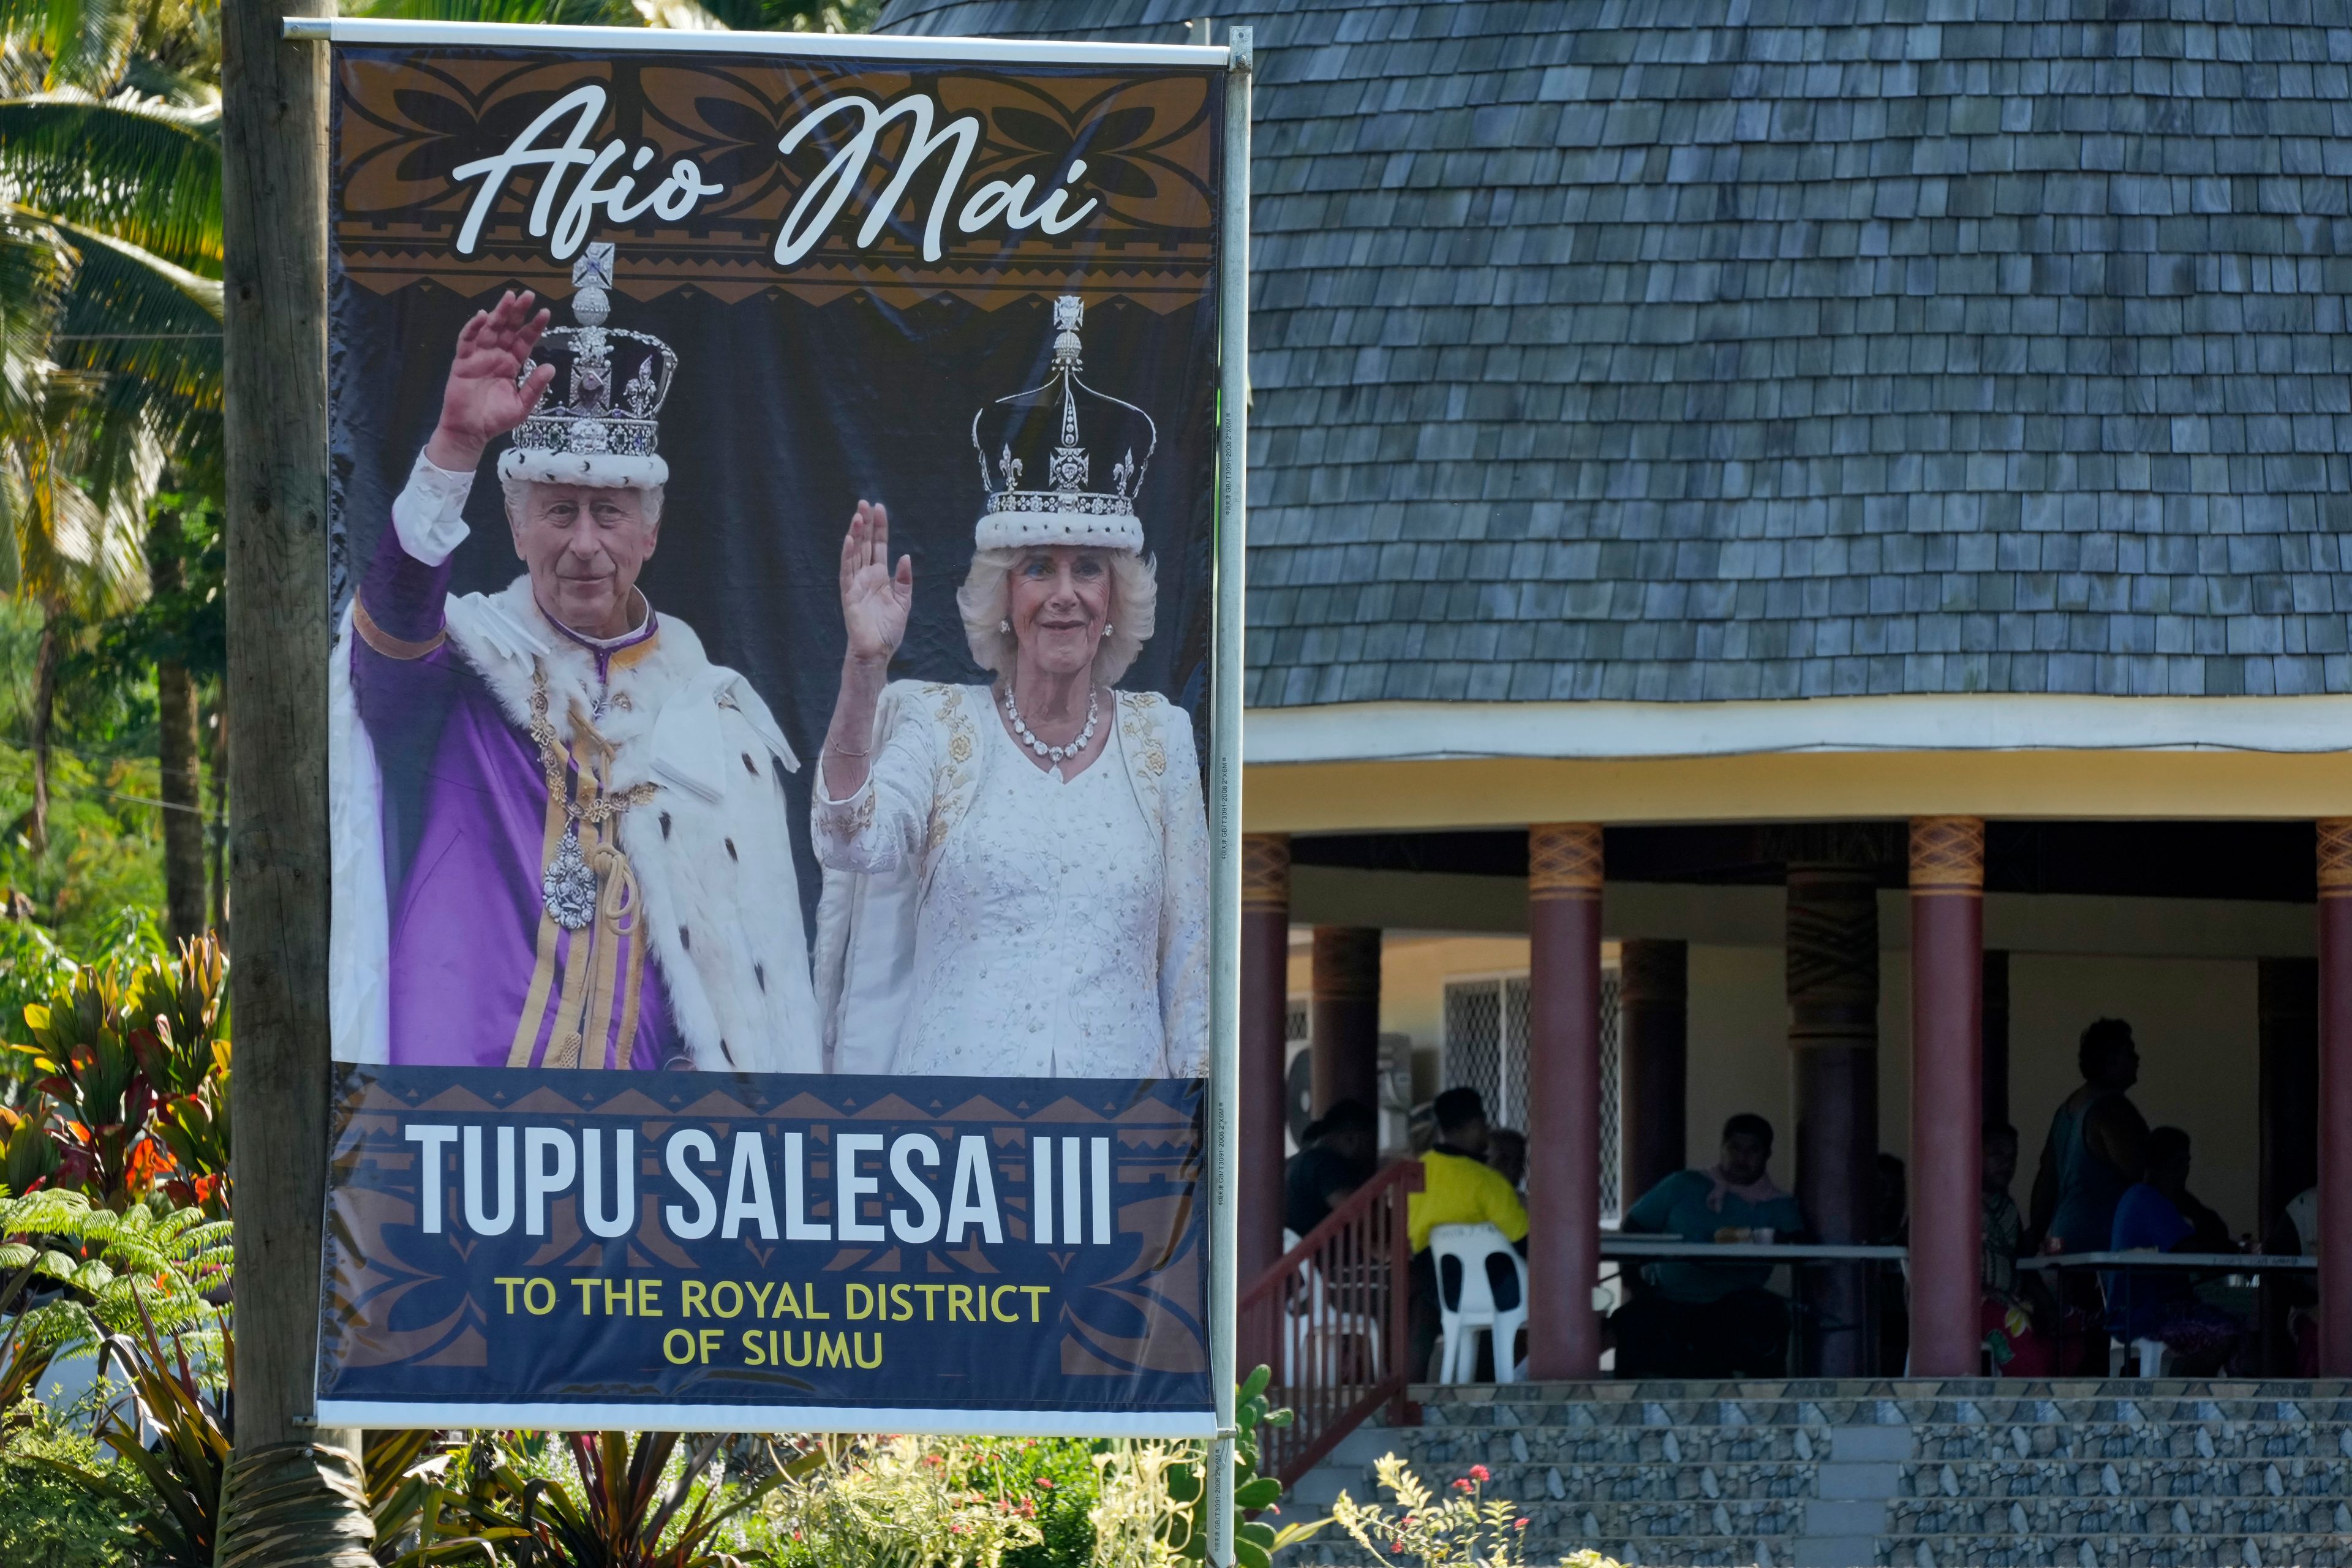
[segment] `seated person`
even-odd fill
[[[1491,1223],[1524,1257],[1529,1221],[1521,1197],[1503,1175],[1485,1162],[1490,1131],[1482,1098],[1475,1089],[1458,1086],[1439,1095],[1433,1105],[1435,1141],[1423,1156],[1423,1189],[1408,1196],[1408,1236],[1412,1249],[1411,1366],[1417,1372],[1427,1369],[1441,1331],[1437,1273],[1429,1247],[1430,1232],[1438,1225]],[[1493,1258],[1487,1268],[1498,1309],[1517,1306],[1518,1275],[1504,1259]]]
[[[1512,1129],[1490,1129],[1486,1156],[1486,1163],[1503,1175],[1515,1190],[1524,1192],[1528,1161],[1528,1141],[1524,1132]]]
[[[2051,1315],[2045,1297],[2031,1296],[2017,1262],[2026,1253],[2023,1216],[2011,1191],[2019,1164],[2020,1137],[2016,1128],[2006,1123],[1987,1123],[1982,1131],[1980,1191],[1982,1213],[1981,1331],[1997,1375],[2011,1377],[2047,1377],[2053,1366],[2050,1345],[2039,1324]]]
[[[1633,1276],[1634,1297],[1611,1315],[1617,1348],[1617,1375],[1711,1378],[1784,1375],[1790,1316],[1786,1302],[1766,1288],[1773,1266],[1759,1262],[1709,1264],[1675,1258],[1649,1262]],[[1801,1242],[1807,1227],[1796,1198],[1774,1184],[1767,1172],[1774,1138],[1769,1122],[1760,1116],[1743,1112],[1725,1123],[1720,1161],[1712,1170],[1687,1170],[1664,1179],[1636,1203],[1622,1221],[1622,1232],[1678,1237],[1698,1243]]]
[[[2177,1269],[2117,1269],[2105,1274],[2110,1331],[2127,1342],[2156,1339],[2174,1353],[2179,1376],[2213,1376],[2226,1365],[2244,1337],[2243,1325],[2229,1313],[2197,1300],[2189,1275]],[[2147,1178],[2126,1190],[2117,1204],[2111,1239],[2113,1251],[2232,1251],[2224,1225],[2186,1190],[2192,1144],[2184,1130],[2168,1126],[2155,1129],[2147,1138]],[[2218,1229],[2221,1246],[2211,1246],[2210,1237]]]
[[[1287,1161],[1285,1172],[1285,1225],[1296,1238],[1303,1238],[1372,1174],[1376,1153],[1377,1121],[1374,1113],[1357,1100],[1342,1100],[1306,1130],[1299,1152]]]

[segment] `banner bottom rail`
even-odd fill
[[[565,1431],[606,1430],[786,1433],[889,1433],[962,1436],[1041,1436],[1208,1439],[1217,1435],[1213,1411],[1142,1413],[716,1405],[558,1403],[474,1404],[322,1400],[317,1405],[317,1425],[379,1429],[500,1428]]]

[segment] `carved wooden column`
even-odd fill
[[[2010,1080],[2010,954],[2007,951],[1989,950],[1982,954],[1981,1117],[1990,1125],[2011,1121]]]
[[[2320,1247],[2318,1269],[2319,1375],[2332,1378],[2352,1376],[2352,818],[2321,819],[2317,825],[2318,959],[2318,1176]]]
[[[1280,1258],[1283,1227],[1290,851],[1287,836],[1251,834],[1243,838],[1240,1058],[1237,1274],[1244,1289]]]
[[[1969,1377],[1978,1372],[1981,1288],[1982,902],[1985,824],[1977,817],[1917,817],[1911,822],[1909,859],[1912,1016],[1910,1279],[1910,1371],[1923,1377]]]
[[[1877,1151],[1878,954],[1875,870],[1867,865],[1794,862],[1788,867],[1786,978],[1795,1089],[1796,1190],[1814,1232],[1825,1243],[1862,1243],[1869,1240]],[[1829,1265],[1802,1270],[1811,1319],[1813,1373],[1822,1376],[1863,1376],[1874,1373],[1876,1294],[1866,1267]]]
[[[1627,1207],[1658,1183],[1686,1166],[1687,943],[1679,940],[1625,940],[1621,950],[1619,1007],[1621,1036],[1621,1194]]]
[[[2258,964],[2258,1236],[2265,1237],[2285,1205],[2318,1180],[2318,964],[2311,959],[2263,959]],[[2262,1276],[2261,1323],[2264,1373],[2291,1376],[2295,1363],[2288,1326],[2289,1300],[2276,1276]]]
[[[1528,1078],[1529,1377],[1538,1381],[1594,1378],[1599,1372],[1600,1324],[1592,1304],[1599,1267],[1601,912],[1603,865],[1602,830],[1591,824],[1546,824],[1529,829],[1530,1011]]]
[[[1314,1110],[1318,1118],[1341,1100],[1353,1100],[1376,1111],[1379,1108],[1379,1011],[1381,989],[1381,933],[1378,928],[1318,927],[1313,933],[1312,984],[1312,1077]]]

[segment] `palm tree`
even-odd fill
[[[0,585],[41,605],[43,624],[30,726],[35,776],[29,837],[37,855],[47,847],[51,725],[58,659],[72,624],[119,612],[144,595],[144,512],[168,457],[180,482],[216,490],[220,460],[220,170],[215,11],[181,0],[0,0],[0,224],[26,261],[0,277],[10,337],[0,348],[10,395],[0,413],[0,499],[7,534]],[[196,689],[184,669],[158,669],[166,750],[197,730]],[[191,765],[167,765],[161,779],[168,825],[201,822],[199,783]],[[176,910],[192,858],[195,907],[202,907],[203,867],[200,837],[172,857]]]

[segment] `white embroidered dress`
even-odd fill
[[[1114,694],[1115,723],[1094,763],[1067,781],[1034,764],[996,718],[991,689],[898,684],[887,692],[866,784],[837,802],[822,778],[812,819],[814,847],[829,876],[819,920],[818,984],[837,1071],[1034,1078],[1192,1076],[1202,1070],[1206,1043],[1206,841],[1204,807],[1190,725],[1181,712],[1153,694]]]

